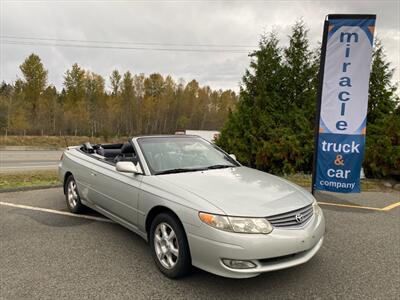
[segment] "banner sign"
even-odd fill
[[[344,193],[351,193],[360,192],[360,174],[364,153],[369,82],[372,54],[373,39],[376,15],[328,15],[325,25],[321,57],[318,123],[319,125],[316,140],[316,147],[313,177],[313,189]]]

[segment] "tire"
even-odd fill
[[[84,206],[81,202],[77,187],[76,182],[73,176],[71,174],[67,179],[65,183],[65,197],[67,206],[71,213],[81,213],[83,212],[85,207]]]
[[[191,257],[186,235],[182,226],[176,216],[175,216],[170,213],[161,213],[155,217],[151,225],[149,239],[154,261],[161,272],[166,276],[173,279],[183,277],[189,274],[191,270]],[[166,235],[164,232],[165,229]]]

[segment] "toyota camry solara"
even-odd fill
[[[59,174],[64,183],[64,191],[68,208],[75,213],[80,213],[88,206],[133,231],[148,241],[155,263],[161,272],[172,279],[188,274],[193,266],[221,276],[236,278],[248,278],[267,272],[295,266],[307,262],[317,253],[323,243],[325,228],[324,216],[312,195],[296,185],[276,176],[243,166],[235,159],[234,155],[229,155],[216,146],[196,136],[152,136],[136,137],[123,144],[103,144],[93,145],[86,143],[81,146],[68,147],[64,152],[59,165]]]

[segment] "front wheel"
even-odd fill
[[[77,187],[76,182],[73,176],[71,174],[67,179],[65,185],[65,194],[67,206],[70,211],[74,213],[80,213],[84,211],[84,207],[81,201],[79,196]]]
[[[182,277],[188,274],[191,268],[191,260],[189,248],[186,236],[182,226],[179,221],[174,215],[167,213],[161,213],[153,220],[150,231],[150,244],[152,251],[153,257],[157,266],[163,274],[170,278],[177,278]]]

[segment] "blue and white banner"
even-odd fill
[[[364,153],[369,82],[372,54],[373,39],[376,15],[329,15],[327,20],[325,36],[325,53],[321,53],[325,63],[322,68],[322,82],[320,94],[320,109],[318,143],[317,150],[314,189],[345,193],[351,193],[360,192],[360,174]]]

